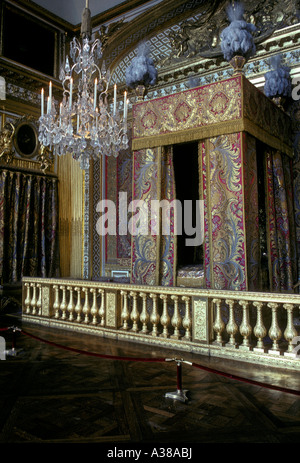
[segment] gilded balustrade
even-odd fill
[[[187,288],[103,283],[81,280],[64,280],[25,278],[23,282],[23,320],[34,323],[48,323],[49,326],[105,336],[116,336],[120,339],[158,345],[173,349],[278,366],[285,368],[300,368],[299,356],[297,352],[297,344],[300,340],[299,323],[300,296],[296,295],[207,290]]]

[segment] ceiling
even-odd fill
[[[35,0],[32,2],[38,5],[73,25],[77,25],[81,23],[82,12],[86,5],[86,0]],[[91,12],[91,16],[94,17],[121,4],[132,3],[128,1],[112,0],[88,0],[88,7]]]

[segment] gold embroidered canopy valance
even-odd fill
[[[271,147],[291,156],[293,155],[293,150],[290,119],[288,115],[277,106],[241,74],[225,80],[164,97],[138,103],[133,108],[133,136],[132,147],[134,151],[147,148],[204,139],[224,134],[240,132],[247,132]]]

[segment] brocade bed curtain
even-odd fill
[[[132,231],[132,261],[131,282],[135,284],[160,285],[165,286],[173,286],[175,281],[176,261],[176,237],[174,233],[175,221],[174,212],[172,208],[164,226],[170,229],[170,233],[161,233],[163,225],[159,214],[155,220],[151,217],[148,223],[148,233],[137,233],[135,227]],[[173,159],[172,146],[165,146],[167,147],[142,150],[134,153],[133,162],[133,200],[143,200],[145,205],[144,213],[151,214],[151,200],[155,200],[162,201],[166,200],[167,204],[172,202],[175,198],[175,189],[173,167]],[[159,233],[155,233],[150,229],[157,226]]]
[[[0,171],[0,272],[1,284],[21,282],[23,276],[51,277],[58,276],[59,263],[58,244],[58,179],[54,176],[46,176],[3,168]]]
[[[293,197],[292,160],[278,151],[267,149],[266,156],[267,192],[267,230],[270,274],[270,283],[272,291],[293,291],[293,287],[297,279],[296,240],[294,218]]]

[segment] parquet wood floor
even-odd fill
[[[136,362],[96,358],[72,352],[40,342],[21,333],[17,337],[17,355],[0,362],[0,444],[26,444],[85,443],[118,446],[124,444],[178,445],[182,446],[202,444],[225,443],[300,443],[300,397],[236,381],[183,364],[182,369],[182,387],[188,390],[189,401],[185,403],[166,398],[165,393],[176,391],[176,362]],[[85,351],[127,357],[178,358],[180,354],[156,348],[92,336],[87,336],[30,325],[23,325],[24,330],[53,342]],[[187,360],[240,376],[291,389],[299,389],[300,372],[285,371],[183,353],[182,357]],[[1,316],[0,326],[21,326],[21,318]],[[10,334],[4,334],[8,345]]]

